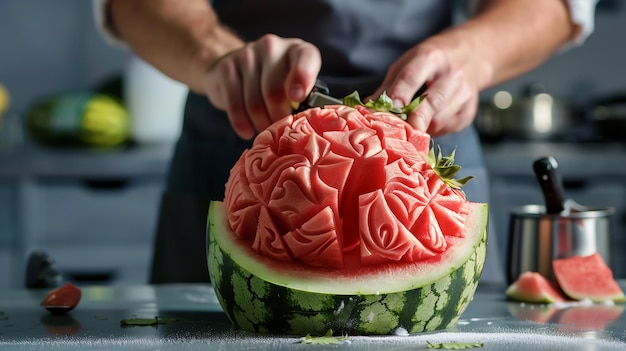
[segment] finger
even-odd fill
[[[229,80],[239,79],[236,66],[232,63],[234,62],[230,58],[232,54],[228,54],[216,60],[207,71],[207,74],[203,81],[205,94],[213,106],[221,110],[226,110],[226,99],[228,88],[228,84]]]
[[[432,48],[421,48],[407,53],[408,57],[404,57],[395,63],[392,71],[387,75],[382,88],[393,101],[394,99],[394,104],[404,106],[410,103],[413,98],[423,85],[439,76],[444,75],[449,71],[449,65],[444,54],[440,49]],[[379,88],[378,94],[382,93]]]
[[[288,62],[289,72],[285,82],[287,98],[291,101],[297,102],[301,102],[305,99],[307,94],[312,90],[321,67],[321,55],[318,49],[314,45],[300,40],[299,44],[289,47],[288,57]]]
[[[473,117],[468,114],[472,113],[472,102],[477,100],[478,93],[477,89],[471,86],[468,81],[464,70],[458,69],[452,71],[449,76],[442,79],[441,84],[449,89],[444,93],[447,96],[438,111],[434,111],[433,117],[427,131],[432,134],[438,135],[451,132],[455,132],[467,126]]]
[[[433,136],[443,135],[444,134],[458,132],[469,126],[472,122],[476,114],[478,103],[478,94],[471,94],[464,102],[453,111],[447,112],[445,111],[441,113],[448,116],[440,119],[437,115],[434,119],[435,120],[447,121],[444,123],[431,123],[431,127],[427,132]]]
[[[245,114],[256,131],[259,132],[267,128],[271,123],[270,119],[263,96],[261,84],[262,64],[261,62],[264,52],[259,48],[257,43],[253,43],[247,45],[238,57],[240,70],[241,70],[242,90]]]
[[[268,114],[269,121],[275,121],[280,119],[291,113],[291,107],[288,99],[285,93],[285,82],[288,72],[288,63],[287,52],[290,44],[287,40],[271,35],[263,37],[260,44],[259,49],[263,51],[258,54],[263,55],[261,74],[261,90],[262,94]]]
[[[233,129],[239,136],[245,139],[251,139],[254,135],[254,129],[249,120],[245,111],[242,93],[241,79],[241,75],[237,64],[233,54],[219,61],[212,70],[207,79],[207,94],[209,99],[214,106],[225,111]]]
[[[425,91],[426,97],[420,104],[417,109],[409,114],[408,121],[416,128],[422,131],[428,131],[432,122],[434,117],[442,111],[448,106],[455,106],[455,90],[459,82],[455,80],[453,76],[448,75],[436,78]],[[458,107],[460,103],[456,102]]]
[[[264,96],[268,104],[267,108],[270,113],[270,118],[275,121],[291,114],[293,109],[292,102],[300,102],[304,100],[308,92],[312,89],[321,66],[321,56],[318,50],[311,44],[298,39],[288,39],[281,41],[282,46],[277,45],[271,56],[274,59],[264,61],[265,66],[262,81]]]

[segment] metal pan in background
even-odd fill
[[[616,93],[612,95],[596,99],[597,100],[591,102],[588,111],[590,122],[594,129],[596,138],[603,141],[617,141],[622,142],[626,141],[626,92],[622,93]]]
[[[572,132],[585,123],[581,108],[568,100],[551,95],[542,84],[533,84],[526,88],[525,94],[514,96],[505,91],[496,92],[490,101],[483,101],[479,106],[474,124],[483,141],[495,142],[506,139],[529,141],[544,141],[561,140],[569,138]]]

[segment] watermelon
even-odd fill
[[[506,296],[513,300],[531,303],[545,303],[564,302],[568,299],[560,290],[556,283],[550,281],[542,275],[540,273],[528,271],[521,274],[516,281],[509,286],[505,292]]]
[[[553,262],[553,269],[555,277],[559,285],[566,295],[575,300],[579,300],[588,299],[594,302],[603,302],[609,300],[616,302],[622,302],[626,301],[626,297],[618,284],[613,277],[613,273],[599,253],[595,253],[587,256],[574,256],[566,258],[556,259]]]
[[[245,151],[232,169],[226,187],[225,200],[211,202],[208,223],[208,264],[210,277],[218,299],[225,312],[236,327],[249,331],[282,334],[324,334],[330,329],[338,333],[361,334],[390,334],[398,331],[419,332],[446,328],[454,324],[472,299],[484,264],[487,235],[487,204],[468,202],[460,188],[469,178],[453,179],[460,166],[454,164],[454,150],[448,156],[435,155],[429,135],[418,131],[391,113],[372,111],[363,106],[350,107],[338,105],[305,110],[276,122],[256,137],[251,148]]]

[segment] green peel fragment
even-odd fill
[[[163,324],[169,324],[179,321],[174,318],[161,318],[156,316],[153,318],[136,318],[124,319],[120,321],[121,325],[126,326],[149,326]]]
[[[427,341],[428,348],[436,349],[455,350],[474,348],[482,348],[484,345],[484,343],[466,342],[450,342],[438,343],[434,343]]]
[[[348,334],[338,337],[333,337],[333,330],[329,329],[324,336],[312,336],[308,334],[302,339],[301,344],[319,344],[323,345],[336,344],[347,341],[348,337]]]

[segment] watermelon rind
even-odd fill
[[[213,201],[209,209],[207,255],[210,278],[217,297],[224,311],[235,326],[241,329],[256,332],[293,335],[322,334],[331,329],[338,333],[369,335],[391,334],[401,328],[411,333],[444,329],[454,325],[473,297],[484,265],[487,241],[487,204],[467,203],[469,213],[465,224],[464,237],[443,254],[437,263],[419,263],[407,264],[399,269],[364,270],[348,275],[336,270],[323,270],[296,264],[273,265],[265,258],[238,242],[229,227],[223,202]]]
[[[506,289],[505,294],[509,299],[521,302],[534,303],[540,303],[549,304],[557,302],[566,302],[566,297],[555,283],[550,281],[538,272],[532,272],[528,271],[521,274],[515,282],[514,282]]]

